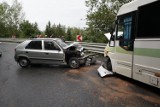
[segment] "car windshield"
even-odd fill
[[[60,39],[56,40],[59,45],[63,48],[69,45],[67,45],[67,44]]]

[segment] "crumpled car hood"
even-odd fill
[[[77,51],[83,51],[84,48],[78,43],[74,42],[73,43],[65,47],[64,48],[64,49],[68,49],[72,47],[75,47]]]

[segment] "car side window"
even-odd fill
[[[42,50],[42,45],[41,41],[31,41],[26,47],[26,49],[33,49]]]
[[[44,41],[44,46],[45,50],[59,50],[59,48],[54,42],[50,41]]]

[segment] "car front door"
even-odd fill
[[[43,47],[44,45],[43,50],[43,56],[45,57],[42,57],[46,60],[47,60],[48,63],[58,64],[66,62],[65,61],[65,56],[63,51],[60,46],[57,45],[59,44],[55,43],[57,42],[44,40],[43,43]]]

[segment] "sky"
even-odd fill
[[[22,4],[23,10],[23,11],[25,14],[25,19],[30,21],[32,23],[37,22],[40,29],[41,30],[45,30],[46,24],[47,24],[49,20],[53,26],[54,22],[57,26],[58,24],[65,25],[66,27],[70,26],[71,27],[75,27],[82,28],[86,27],[86,20],[87,8],[85,5],[85,0],[17,0]],[[0,2],[5,1],[10,4],[12,4],[12,1],[14,0],[0,0]]]

